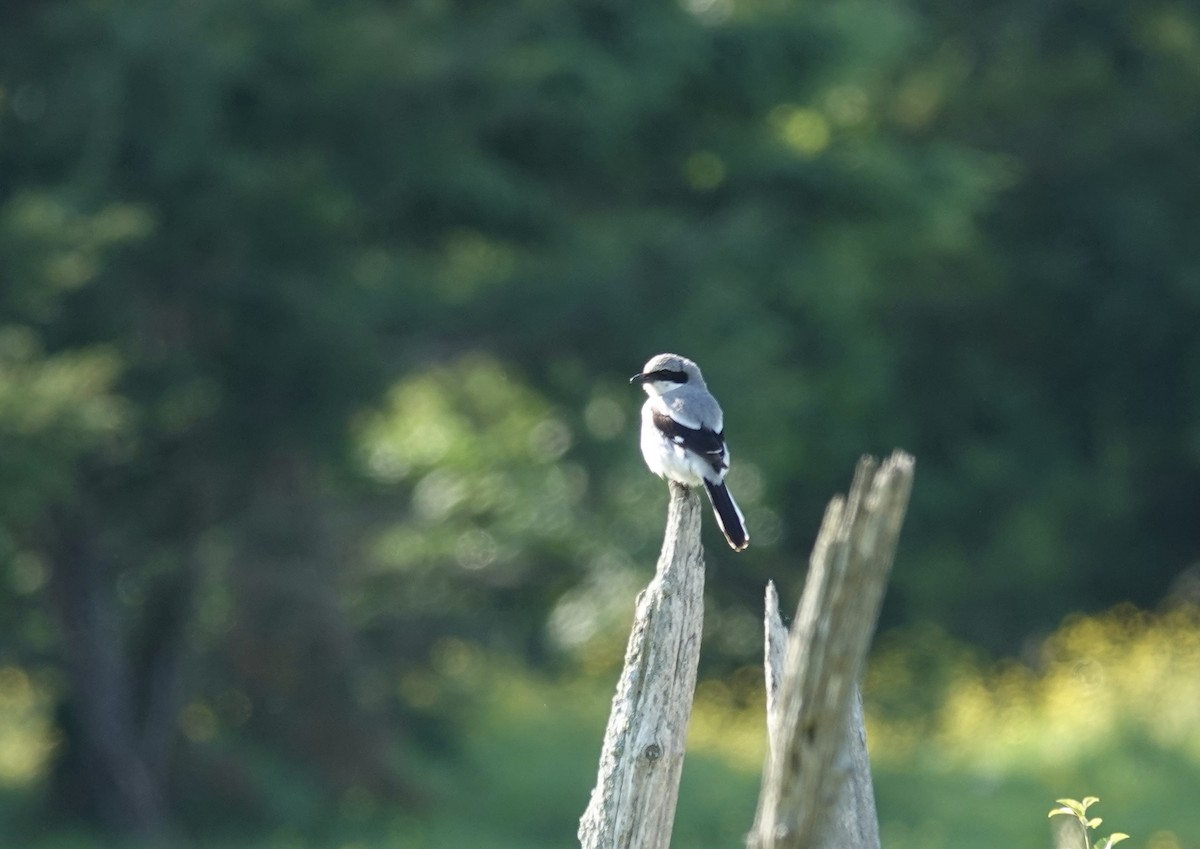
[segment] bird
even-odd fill
[[[630,383],[640,385],[649,397],[641,411],[640,448],[648,468],[658,476],[691,487],[704,485],[718,523],[729,545],[736,551],[743,551],[750,543],[744,517],[725,483],[731,457],[724,437],[722,409],[709,390],[695,361],[673,353],[664,353],[652,357],[639,373],[630,377]]]

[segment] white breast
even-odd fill
[[[712,467],[706,460],[689,452],[663,435],[654,424],[652,418],[652,402],[648,401],[642,408],[640,440],[640,447],[646,463],[652,472],[659,476],[690,486],[698,486],[702,484],[707,474],[708,479],[719,480],[725,476],[715,477]]]

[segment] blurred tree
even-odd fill
[[[13,467],[4,514],[8,555],[45,562],[67,682],[57,785],[62,807],[88,813],[117,830],[151,835],[168,817],[167,787],[183,700],[181,667],[195,655],[224,657],[225,670],[201,684],[201,691],[230,689],[255,703],[269,726],[271,697],[287,703],[289,723],[275,723],[277,734],[332,776],[334,789],[358,780],[371,785],[371,755],[338,772],[333,761],[384,750],[365,737],[383,730],[343,681],[355,668],[334,599],[326,597],[328,546],[277,580],[295,592],[314,592],[331,615],[314,619],[308,607],[254,605],[222,612],[205,642],[189,646],[197,605],[211,611],[225,589],[212,583],[223,572],[263,574],[320,532],[320,522],[286,509],[318,498],[320,476],[337,467],[344,419],[381,385],[382,364],[373,347],[376,296],[351,273],[362,242],[355,234],[355,201],[331,173],[338,150],[320,137],[340,123],[335,116],[314,116],[305,73],[289,80],[288,57],[316,72],[320,50],[303,46],[309,19],[275,20],[271,10],[240,10],[231,5],[106,7],[56,3],[6,9],[4,145],[0,146],[4,267],[14,283],[5,290],[6,373],[5,464]],[[281,662],[296,666],[296,650],[306,652],[305,696],[271,676]],[[237,638],[256,628],[274,635],[298,629],[305,641],[248,645]],[[52,662],[52,653],[27,654],[24,661]]]
[[[252,5],[212,2],[108,7],[69,2],[10,6],[3,12],[4,100],[0,170],[12,291],[4,324],[27,351],[31,395],[53,363],[85,368],[79,408],[62,412],[64,435],[33,426],[55,461],[13,479],[20,507],[4,514],[10,556],[45,561],[62,643],[17,655],[67,670],[59,792],[117,829],[152,833],[164,823],[176,725],[194,745],[211,739],[220,701],[253,706],[239,728],[314,760],[335,789],[371,773],[385,716],[430,699],[413,670],[448,631],[508,634],[527,650],[540,651],[546,611],[562,598],[576,616],[557,615],[559,637],[578,644],[588,594],[563,594],[581,581],[616,607],[629,584],[630,554],[651,552],[657,532],[655,489],[620,436],[639,400],[611,381],[660,347],[728,352],[710,371],[719,386],[753,375],[757,395],[723,392],[739,416],[746,504],[757,502],[769,467],[776,501],[796,496],[792,474],[826,449],[795,434],[818,418],[860,420],[870,414],[880,351],[872,340],[875,269],[917,251],[958,256],[970,247],[970,218],[986,194],[966,153],[900,147],[878,133],[873,100],[913,37],[905,12],[852,3],[751,7],[657,2],[621,9],[604,3]],[[348,417],[379,394],[387,376],[430,361],[443,366],[402,384],[359,429],[369,474],[399,496],[406,512],[360,569],[337,570],[370,515],[349,507],[360,494],[345,475]],[[764,552],[746,591],[772,570],[780,520],[763,508],[756,519]],[[952,235],[931,246],[921,231],[944,218]],[[182,691],[182,665],[208,672]],[[371,729],[351,745],[345,727]]]
[[[1192,236],[1200,211],[1192,185],[1200,174],[1200,160],[1191,141],[1200,131],[1200,17],[1193,8],[1173,3],[1013,3],[968,8],[934,1],[917,4],[929,23],[923,44],[896,83],[889,118],[898,133],[916,142],[950,141],[992,154],[1005,181],[982,222],[987,234],[986,269],[934,299],[915,292],[899,293],[892,310],[912,343],[898,346],[897,384],[908,394],[904,440],[923,460],[915,530],[927,569],[898,571],[906,607],[922,617],[936,616],[959,632],[998,648],[1014,645],[1014,620],[1024,629],[1053,627],[1066,605],[1096,609],[1122,598],[1150,605],[1167,593],[1176,575],[1194,562],[1200,542],[1191,507],[1200,501],[1200,457],[1195,436],[1200,365],[1200,250]]]
[[[493,641],[538,658],[612,638],[656,549],[665,492],[642,469],[632,429],[640,398],[623,380],[651,354],[671,348],[698,358],[727,411],[736,486],[755,544],[736,561],[711,537],[712,665],[755,652],[762,580],[794,576],[824,507],[862,450],[913,449],[922,465],[889,615],[943,619],[957,632],[1005,648],[1070,606],[1158,594],[1198,541],[1182,510],[1196,502],[1196,248],[1190,237],[1198,59],[1195,14],[1177,5],[972,4],[743,0],[440,2],[101,4],[61,0],[0,8],[0,472],[0,544],[7,575],[0,602],[15,624],[3,659],[63,679],[56,799],[125,831],[152,832],[197,797],[225,810],[254,810],[255,784],[276,766],[312,778],[312,798],[418,798],[395,753],[451,715],[460,694],[439,689],[437,669],[454,665],[456,637]]]

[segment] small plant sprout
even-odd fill
[[[1110,849],[1116,844],[1128,838],[1127,834],[1115,832],[1097,843],[1092,841],[1091,832],[1098,828],[1103,820],[1099,817],[1088,817],[1087,811],[1094,804],[1099,801],[1099,797],[1089,796],[1080,801],[1069,799],[1060,799],[1056,800],[1058,806],[1050,810],[1048,816],[1052,818],[1059,815],[1065,815],[1073,817],[1077,820],[1081,827],[1084,849]]]

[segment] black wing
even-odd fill
[[[681,424],[668,415],[657,411],[652,411],[652,419],[657,429],[673,442],[696,454],[703,456],[712,466],[715,472],[719,473],[726,468],[724,457],[725,451],[725,444],[722,431],[718,432],[704,427],[696,429]]]

